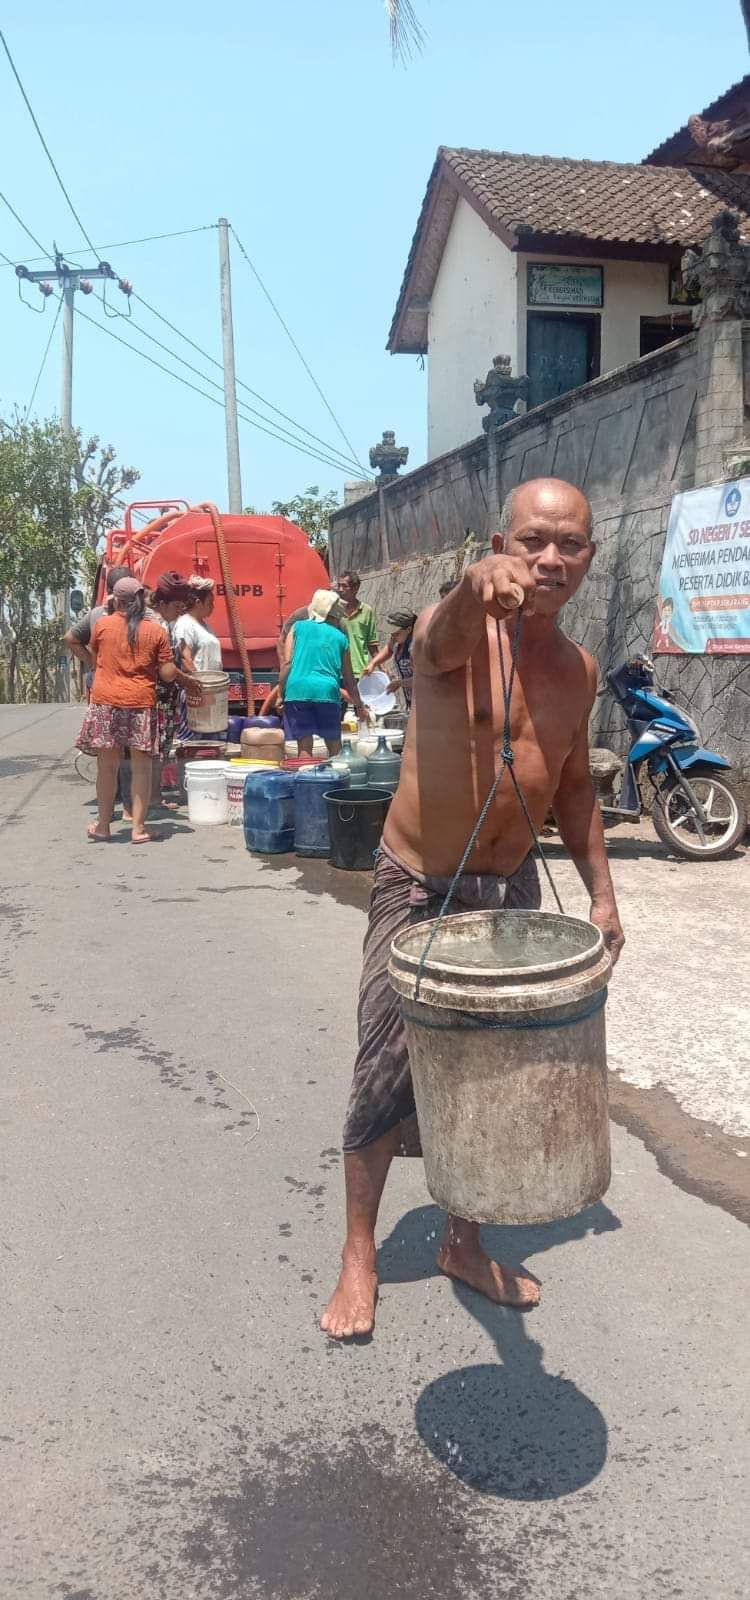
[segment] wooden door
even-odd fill
[[[594,320],[588,317],[529,313],[527,325],[527,369],[530,381],[529,405],[533,407],[586,383],[597,374],[598,364],[594,358]]]

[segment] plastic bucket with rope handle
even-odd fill
[[[450,1212],[471,1220],[512,1225],[549,1222],[571,1216],[600,1199],[610,1184],[610,1159],[604,1007],[611,964],[600,930],[588,922],[550,912],[502,910],[467,913],[409,927],[394,938],[389,967],[390,983],[401,997],[428,1190],[437,1203]]]
[[[571,1216],[600,1199],[610,1183],[610,1161],[604,1009],[611,964],[601,931],[589,922],[565,916],[512,760],[511,710],[522,623],[520,612],[511,641],[510,668],[506,668],[498,623],[498,647],[504,711],[503,741],[497,773],[469,836],[437,919],[404,928],[392,942],[388,977],[401,1000],[428,1188],[434,1199],[451,1213],[472,1220],[516,1225],[547,1222]],[[554,892],[560,914],[535,910],[493,909],[448,916],[451,899],[503,779],[512,785]]]

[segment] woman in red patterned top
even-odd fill
[[[195,683],[175,665],[169,636],[163,627],[145,615],[145,589],[135,577],[120,578],[113,589],[115,611],[99,618],[94,627],[89,647],[96,666],[90,699],[77,747],[97,757],[97,786],[98,820],[88,828],[89,839],[95,842],[109,840],[119,767],[125,747],[130,748],[132,768],[132,843],[144,843],[151,839],[144,826],[150,798],[153,760],[159,753],[159,726],[157,710],[157,683],[184,682],[195,693]]]

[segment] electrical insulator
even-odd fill
[[[124,279],[118,279],[118,288],[128,297],[133,293],[133,287],[131,281]]]
[[[91,282],[81,278],[78,285],[80,291],[86,295],[90,295],[93,291],[93,286]]]
[[[21,264],[15,267],[15,273],[19,279],[28,279],[30,275],[27,267]]]
[[[50,283],[44,281],[40,281],[37,286],[41,294],[46,297],[52,296],[54,292],[53,287]]]

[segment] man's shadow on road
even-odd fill
[[[543,1347],[529,1335],[526,1315],[494,1304],[454,1280],[453,1293],[494,1339],[501,1364],[488,1363],[460,1368],[431,1382],[416,1402],[415,1419],[420,1436],[437,1460],[468,1486],[498,1497],[527,1501],[543,1501],[570,1494],[584,1487],[601,1472],[607,1453],[607,1425],[599,1409],[571,1380],[547,1374],[542,1363]],[[419,1281],[436,1275],[435,1251],[440,1239],[445,1216],[435,1206],[424,1206],[407,1213],[379,1249],[378,1270],[380,1284]],[[506,1264],[519,1267],[523,1258],[577,1239],[619,1229],[620,1220],[601,1202],[575,1217],[550,1225],[508,1228],[486,1227],[483,1242],[494,1257]]]

